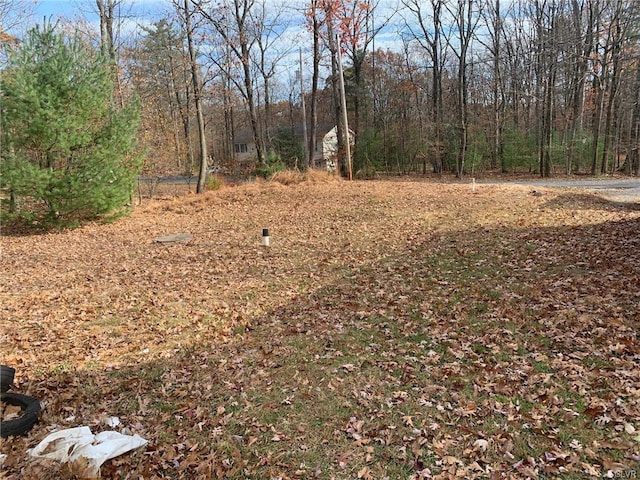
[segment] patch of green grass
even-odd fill
[[[514,403],[517,409],[521,414],[525,415],[529,413],[536,407],[536,403],[533,402],[522,398],[517,398]]]
[[[510,363],[513,361],[513,357],[510,353],[503,351],[498,351],[494,356],[495,360],[499,362],[506,363]]]
[[[495,415],[495,414],[480,418],[478,421],[479,432],[484,436],[489,436],[503,433],[507,431],[509,426],[504,416],[502,415]]]
[[[144,368],[140,369],[138,378],[146,382],[151,384],[156,383],[161,380],[164,373],[165,373],[165,369],[162,365],[152,364]]]
[[[525,459],[529,457],[538,458],[543,454],[547,447],[547,442],[528,429],[523,428],[513,433],[513,444],[512,455],[517,459]]]
[[[57,364],[52,368],[51,372],[55,375],[60,375],[60,374],[73,372],[75,367],[74,367],[70,361],[64,361]]]
[[[600,440],[598,435],[596,435],[594,431],[588,428],[584,428],[585,426],[583,422],[576,418],[575,420],[565,423],[558,428],[557,437],[558,439],[565,448],[572,448],[578,450],[582,450],[583,447],[592,445],[594,441]]]
[[[484,344],[479,343],[475,343],[471,345],[471,350],[475,353],[480,355],[484,355],[488,353],[489,353],[490,349]]]
[[[465,327],[475,336],[483,336],[487,331],[489,327],[487,320],[482,317],[477,317],[472,315],[465,318]]]
[[[593,369],[610,369],[613,365],[610,358],[604,357],[600,355],[593,354],[582,359],[582,363],[588,368]]]
[[[103,390],[100,384],[96,382],[91,379],[86,379],[80,383],[78,387],[78,391],[83,397],[88,398],[99,398],[103,394]]]
[[[583,395],[581,395],[569,386],[565,386],[558,390],[558,394],[564,401],[567,406],[573,410],[579,413],[584,412],[587,407],[587,402]]]
[[[553,344],[553,339],[552,339],[547,336],[543,334],[539,334],[541,335],[536,335],[535,340],[537,344],[544,348],[549,349]]]
[[[487,290],[486,289],[485,294],[487,298],[493,301],[497,301],[501,299],[502,298],[502,294],[500,291],[496,290]]]
[[[123,398],[118,402],[118,409],[121,414],[126,415],[132,415],[138,412],[140,407],[138,399],[131,396],[127,396]]]
[[[158,433],[158,439],[157,439],[159,443],[165,443],[170,445],[175,443],[177,438],[177,437],[176,433],[172,430],[164,429]]]
[[[170,402],[164,401],[157,401],[153,403],[152,402],[151,407],[159,412],[170,413],[175,412],[178,408],[179,407],[175,404]]]
[[[483,301],[479,302],[475,302],[472,307],[472,312],[476,315],[481,315],[487,313],[489,309],[489,305],[486,302]]]
[[[422,347],[426,348],[431,344],[431,340],[429,336],[426,332],[419,332],[410,335],[406,337],[407,341],[418,344],[421,344]]]
[[[539,373],[551,373],[552,369],[548,361],[544,360],[538,360],[534,358],[531,358],[531,362],[534,372]]]

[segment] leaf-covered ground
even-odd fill
[[[2,441],[1,450],[6,456],[0,476],[13,479],[79,478],[81,465],[61,466],[30,459],[25,452],[53,429],[87,425],[95,432],[108,429],[106,417],[119,416],[124,433],[137,433],[150,441],[147,447],[104,463],[100,477],[112,479],[229,479],[640,478],[640,210],[637,205],[615,205],[592,195],[559,190],[531,193],[530,188],[458,185],[424,182],[349,182],[330,181],[286,186],[274,183],[227,188],[220,191],[143,203],[130,218],[62,233],[1,237],[0,332],[2,363],[17,368],[15,390],[40,398],[45,408],[40,422],[27,437]],[[162,244],[154,239],[174,233],[192,233],[190,243]],[[270,228],[271,247],[261,246],[262,228]]]

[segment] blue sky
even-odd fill
[[[59,18],[70,20],[80,20],[97,21],[97,9],[95,0],[23,0],[28,10],[33,10],[33,14],[30,18],[29,24],[40,23],[46,18],[54,21]],[[128,18],[131,22],[146,23],[156,18],[164,12],[173,11],[171,0],[125,0],[119,2],[124,10],[119,14],[120,18]],[[290,0],[291,4],[298,7],[303,0]],[[381,14],[384,15],[383,8],[380,8]],[[382,4],[389,3],[383,0]]]
[[[36,0],[36,11],[41,18],[45,16],[63,17],[70,18],[81,16],[90,19],[95,18],[97,9],[95,0]],[[170,2],[137,0],[139,1],[118,2],[122,4],[127,3],[122,7],[126,10],[125,14],[131,13],[136,16],[153,16],[153,12],[161,12],[171,6]]]
[[[39,0],[36,5],[36,20],[39,24],[42,18],[62,16],[70,18],[75,16],[80,12],[90,9],[90,11],[95,11],[95,2],[90,6],[80,0]]]
[[[87,22],[81,30],[89,29],[97,35],[99,31],[97,8],[95,0],[12,0],[13,6],[22,1],[22,6],[14,9],[13,13],[18,15],[19,22],[10,23],[6,18],[2,20],[2,26],[10,32],[18,36],[35,24],[41,24],[45,18],[54,22],[59,19],[64,23],[79,24]],[[172,0],[123,0],[118,2],[122,7],[123,11],[115,13],[117,17],[125,20],[121,23],[119,35],[140,31],[139,24],[149,24],[167,12],[173,12]],[[300,12],[296,10],[290,29],[283,38],[289,47],[293,44],[302,46],[303,50],[310,49],[310,39],[307,45],[306,32],[301,24],[302,17],[298,18]],[[284,77],[295,76],[295,71],[299,69],[298,60],[298,49],[294,48],[279,68]],[[394,27],[389,27],[376,39],[376,46],[384,48],[395,47],[399,40]],[[290,4],[298,8],[304,0],[284,0]],[[305,62],[305,78],[309,75],[307,62]],[[382,18],[387,13],[381,7],[380,12]],[[388,2],[392,3],[396,0],[381,0],[383,4]],[[282,0],[266,0],[280,4]],[[18,26],[12,29],[12,24]]]
[[[40,24],[46,19],[55,22],[56,20],[79,21],[98,22],[96,0],[23,0],[20,6],[16,1],[8,16],[17,17],[17,21],[13,19],[3,19],[2,26],[9,31],[18,33],[27,29],[35,24]],[[147,22],[171,8],[170,0],[125,0],[122,7],[123,11],[118,13],[121,18],[126,18],[133,23]]]

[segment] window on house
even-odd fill
[[[248,151],[248,149],[247,144],[236,143],[234,146],[235,146],[235,153],[247,153]]]

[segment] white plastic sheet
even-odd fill
[[[72,462],[80,458],[86,459],[91,474],[97,477],[101,465],[107,460],[116,457],[147,444],[147,440],[137,435],[126,435],[113,431],[107,431],[94,435],[88,427],[82,426],[51,433],[29,452],[31,456],[56,460],[60,462]]]

